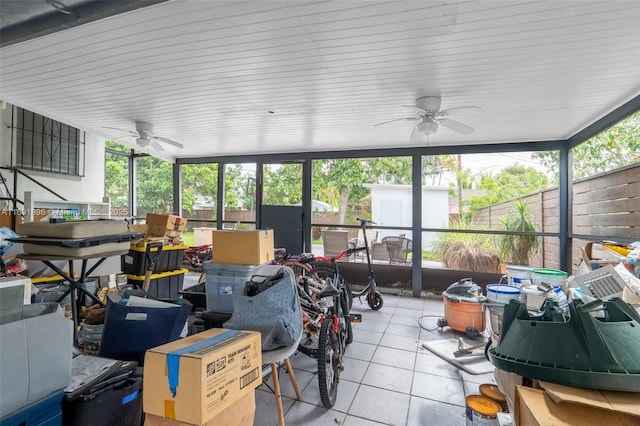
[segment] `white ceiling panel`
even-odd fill
[[[167,145],[165,154],[172,158],[265,153],[406,147],[414,145],[409,140],[415,121],[400,121],[376,127],[379,122],[412,116],[413,112],[402,107],[425,95],[442,96],[442,109],[463,106],[480,106],[485,114],[453,117],[476,129],[466,136],[442,127],[428,139],[429,145],[460,145],[565,139],[640,94],[640,2],[628,1],[351,1],[255,1],[237,2],[172,0],[4,47],[0,51],[0,97],[4,100],[105,137],[118,138],[123,132],[103,128],[109,126],[135,130],[135,120],[151,122],[157,134],[184,143],[183,151]],[[135,146],[133,139],[122,142]]]

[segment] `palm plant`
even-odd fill
[[[540,245],[540,238],[532,235],[525,235],[510,234],[506,235],[502,235],[499,240],[499,249],[501,258],[518,265],[529,265],[530,256],[535,254],[539,251]],[[523,200],[516,200],[512,210],[508,212],[506,216],[501,219],[504,230],[514,232],[535,232],[537,231],[532,218],[529,212],[528,204]]]

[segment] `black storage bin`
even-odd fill
[[[204,329],[207,330],[214,328],[223,328],[223,324],[231,318],[231,314],[208,311],[200,313],[200,317],[204,323]]]
[[[178,291],[182,298],[188,300],[193,306],[193,311],[200,309],[206,309],[206,290],[205,283],[201,283],[184,290]]]
[[[187,269],[180,269],[151,275],[149,287],[147,293],[154,298],[171,300],[179,298],[184,283],[184,279]],[[143,288],[145,278],[144,273],[141,276],[127,275],[128,284],[131,284],[139,288]]]
[[[68,426],[111,426],[115,425],[122,426],[140,426],[142,422],[142,377],[135,377],[126,379],[88,394],[84,394],[70,400],[65,397],[62,402],[63,425]]]
[[[180,269],[183,262],[184,252],[188,247],[184,245],[167,245],[162,247],[162,250],[155,261],[152,273],[157,274]],[[146,246],[140,247],[132,246],[127,254],[122,257],[122,271],[126,274],[139,276],[145,274],[146,268]],[[151,252],[157,251],[157,249],[152,248]]]

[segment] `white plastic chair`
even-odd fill
[[[303,334],[302,330],[296,341],[293,345],[269,351],[262,351],[262,363],[269,367],[263,369],[263,380],[266,380],[270,374],[273,379],[274,392],[279,425],[285,426],[284,413],[282,402],[282,398],[279,381],[278,367],[280,363],[284,363],[290,380],[296,394],[297,399],[301,400],[301,395],[292,366],[289,359],[297,350]]]

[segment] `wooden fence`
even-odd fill
[[[640,162],[625,167],[573,182],[573,219],[572,233],[586,235],[593,237],[619,238],[640,240]],[[555,187],[521,197],[529,205],[529,211],[539,231],[544,232],[559,232],[559,189]],[[505,216],[514,204],[513,200],[486,207],[478,211],[474,219],[475,225],[495,229],[501,229],[500,218]],[[545,236],[540,253],[531,260],[531,265],[536,267],[559,268],[558,238]],[[573,265],[577,265],[581,257],[580,247],[584,247],[587,241],[573,238]]]

